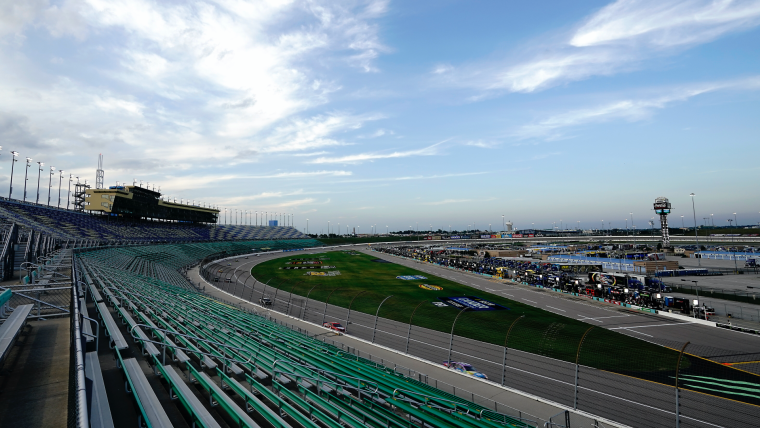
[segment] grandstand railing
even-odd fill
[[[6,236],[0,256],[0,260],[2,260],[2,280],[5,281],[9,280],[13,277],[15,256],[15,248],[14,246],[18,238],[18,225],[13,222]]]
[[[81,315],[79,304],[80,293],[77,286],[71,286],[70,313],[71,313],[70,322],[71,333],[70,340],[69,384],[68,416],[67,427],[72,428],[89,428],[89,424],[87,394],[85,378],[85,337],[82,332],[80,319]],[[72,252],[72,278],[79,278],[79,273],[74,260],[75,256]]]

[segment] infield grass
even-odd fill
[[[251,274],[260,281],[287,292],[305,297],[311,289],[310,298],[331,304],[347,308],[352,303],[351,310],[374,315],[381,301],[391,295],[378,312],[380,317],[448,333],[459,310],[452,307],[439,307],[432,304],[440,297],[476,296],[505,307],[508,310],[478,311],[467,311],[460,316],[455,328],[455,335],[503,346],[510,326],[519,318],[509,337],[507,347],[575,363],[580,340],[592,325],[581,321],[560,315],[494,294],[484,292],[465,285],[397,264],[377,262],[375,255],[334,251],[315,255],[294,255],[264,262],[252,268]],[[580,364],[670,384],[679,352],[596,326],[590,331],[584,340],[580,357]],[[297,259],[324,257],[323,264],[335,267],[342,275],[330,277],[305,275],[308,270],[286,270],[287,262]],[[396,276],[420,275],[428,278],[424,280],[401,280]],[[443,288],[439,292],[422,288],[420,284],[434,285]],[[503,288],[495,283],[493,288]]]

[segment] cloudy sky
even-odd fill
[[[693,223],[689,193],[695,192],[698,224],[713,213],[716,226],[737,212],[742,225],[760,222],[760,107],[760,1],[744,0],[413,1],[231,0],[204,1],[92,0],[0,0],[0,189],[9,185],[11,149],[19,152],[13,197],[22,198],[24,157],[33,158],[30,176],[37,175],[36,161],[52,166],[94,183],[98,153],[105,155],[105,185],[143,180],[173,198],[192,199],[230,209],[292,213],[300,229],[309,217],[312,232],[331,226],[389,229],[418,228],[501,228],[503,215],[520,227],[552,227],[554,222],[590,228],[605,222],[620,227],[632,216],[638,228],[648,227],[654,197],[668,196],[674,206],[673,223]]]

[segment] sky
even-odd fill
[[[98,154],[104,154],[105,186],[142,181],[172,199],[200,202],[228,209],[289,213],[300,230],[309,222],[311,233],[351,229],[362,232],[408,229],[502,229],[508,219],[518,228],[580,227],[586,229],[604,226],[649,228],[654,198],[665,195],[673,205],[671,226],[702,224],[711,214],[715,225],[727,225],[734,212],[742,226],[760,222],[760,28],[760,0],[669,0],[485,1],[419,0],[413,2],[333,0],[204,1],[0,0],[0,193],[9,186],[12,150],[18,151],[12,198],[22,198],[25,157],[32,158],[28,192],[36,197],[37,162],[44,162],[43,189],[51,165],[55,167],[54,189],[64,169],[63,194],[70,174],[94,185]]]

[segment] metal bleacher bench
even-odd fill
[[[25,305],[19,305],[4,322],[0,327],[0,366],[3,363],[9,351],[26,323],[27,316],[28,316],[35,305],[30,304]]]
[[[128,348],[128,345],[115,321],[111,315],[105,303],[101,302],[97,304],[97,306],[100,316],[103,320],[106,328],[106,332],[110,338],[109,342],[110,348],[115,348],[119,350],[123,350]]]
[[[108,401],[102,373],[96,351],[86,353],[85,360],[85,375],[91,386],[90,420],[91,428],[112,428],[114,425]]]
[[[146,424],[151,427],[173,427],[159,400],[148,381],[139,364],[134,358],[123,359],[123,365],[127,378],[127,383],[131,388],[131,392],[135,395],[143,414],[147,420]]]

